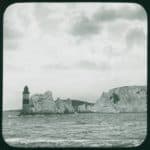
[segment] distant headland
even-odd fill
[[[107,92],[103,92],[101,96],[98,99],[96,103],[90,103],[82,100],[70,99],[71,98],[65,99],[58,98],[54,101],[53,96],[51,91],[46,91],[45,93],[41,94],[35,94],[30,96],[30,94],[28,86],[25,86],[22,95],[23,95],[22,106],[21,115],[34,114],[58,114],[79,113],[92,113],[97,112],[108,113],[129,112],[146,112],[147,110],[147,90],[146,86],[126,86],[112,89]]]

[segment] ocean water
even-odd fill
[[[121,113],[113,114],[91,113],[70,114],[52,115],[36,115],[18,116],[19,112],[8,112],[3,112],[3,127],[2,131],[5,142],[11,146],[20,147],[132,147],[140,145],[144,140],[146,136],[147,132],[147,113]]]

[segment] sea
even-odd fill
[[[6,144],[13,147],[74,147],[134,147],[138,146],[142,144],[146,137],[147,131],[147,113],[87,113],[65,114],[29,115],[19,116],[20,111],[3,111],[3,117],[2,128],[3,138]]]

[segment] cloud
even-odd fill
[[[65,70],[70,69],[70,67],[62,64],[49,64],[47,65],[46,66],[45,64],[44,69],[49,70]]]
[[[146,38],[146,36],[144,32],[141,28],[135,28],[131,30],[130,29],[126,36],[126,43],[128,48],[131,48],[136,45],[140,46],[145,44]]]
[[[5,50],[16,50],[19,45],[20,38],[21,39],[22,39],[24,35],[23,32],[22,33],[19,29],[18,31],[17,29],[12,27],[11,24],[12,23],[6,23],[4,26],[4,33],[3,31],[4,35],[3,33],[4,42],[4,46]]]
[[[25,13],[27,12],[23,11],[20,10],[22,10],[22,8],[17,6],[21,6],[19,5],[11,5],[11,6],[7,8],[4,14],[4,19],[3,32],[4,46],[5,50],[16,50],[18,48],[20,40],[22,40],[25,36],[25,34],[27,30],[27,25],[21,24],[21,23],[24,19],[24,17],[19,16],[21,15],[19,14]],[[27,23],[29,24],[29,20]],[[26,19],[28,17],[27,15]],[[22,13],[19,12],[21,11],[21,12]]]
[[[12,64],[8,63],[10,64],[5,64],[6,69],[13,72],[21,72],[26,70],[22,67]]]
[[[22,36],[22,32],[21,32],[17,30],[10,26],[12,25],[10,23],[4,26],[4,38],[9,39],[20,38]]]
[[[48,26],[52,21],[48,18],[51,12],[50,10],[46,5],[42,4],[38,5],[40,4],[35,4],[34,7],[34,12],[33,12],[37,25],[38,23],[39,28],[44,30],[46,26],[46,31],[48,27]]]
[[[101,8],[93,15],[95,16],[93,16],[96,21],[104,22],[108,22],[117,20],[121,19],[130,20],[134,21],[132,20],[145,20],[147,16],[146,17],[146,13],[145,11],[142,7],[138,7],[140,6],[134,8],[133,10],[132,7],[125,6],[123,7],[122,7],[118,9],[115,8],[115,10],[112,6],[112,8],[102,7],[104,8],[99,7]]]
[[[4,50],[8,50],[12,51],[17,50],[17,49],[19,45],[18,41],[16,40],[4,40]]]
[[[102,62],[102,60],[100,63],[96,63],[92,61],[84,60],[80,60],[79,62],[68,65],[62,64],[54,64],[44,65],[44,66],[43,68],[47,70],[75,70],[73,69],[78,70],[105,70],[110,69],[110,65],[107,61],[107,64],[106,62]]]
[[[97,70],[105,70],[110,69],[110,65],[108,63],[104,62],[98,63],[98,64],[94,62],[86,60],[84,60],[80,61],[77,65],[76,64],[77,68],[82,69]]]
[[[121,56],[124,52],[123,47],[121,50],[113,47],[113,45],[106,45],[108,46],[104,47],[104,51],[103,54],[104,54],[110,59],[111,58],[115,58]]]
[[[22,32],[19,31],[14,29],[11,27],[4,27],[4,32],[3,36],[4,40],[4,46],[5,50],[12,50],[13,48],[13,50],[17,49],[18,45],[19,45],[19,41],[23,36]]]
[[[64,23],[63,14],[63,13],[60,14],[58,10],[59,8],[61,11],[61,5],[57,5],[51,4],[52,5],[42,4],[35,4],[34,7],[33,16],[34,14],[35,20],[36,22],[39,28],[39,29],[42,33],[43,35],[43,32],[48,34],[52,34],[57,32],[59,28],[62,24],[63,21]],[[64,12],[63,10],[62,12]],[[61,25],[60,23],[61,21]]]
[[[83,15],[82,14],[72,26],[71,28],[71,32],[70,33],[75,36],[79,36],[82,37],[94,35],[99,33],[101,28],[100,25],[99,25],[95,22],[94,22],[87,17]]]

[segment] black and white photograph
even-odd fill
[[[62,3],[58,2],[49,3],[43,2],[39,3],[37,2],[27,3],[15,3],[8,6],[5,11],[3,17],[3,88],[2,111],[2,135],[6,144],[13,147],[29,148],[48,147],[52,148],[71,147],[136,147],[142,144],[146,138],[147,134],[147,13],[142,5],[134,3],[113,3],[91,2],[66,2]]]

